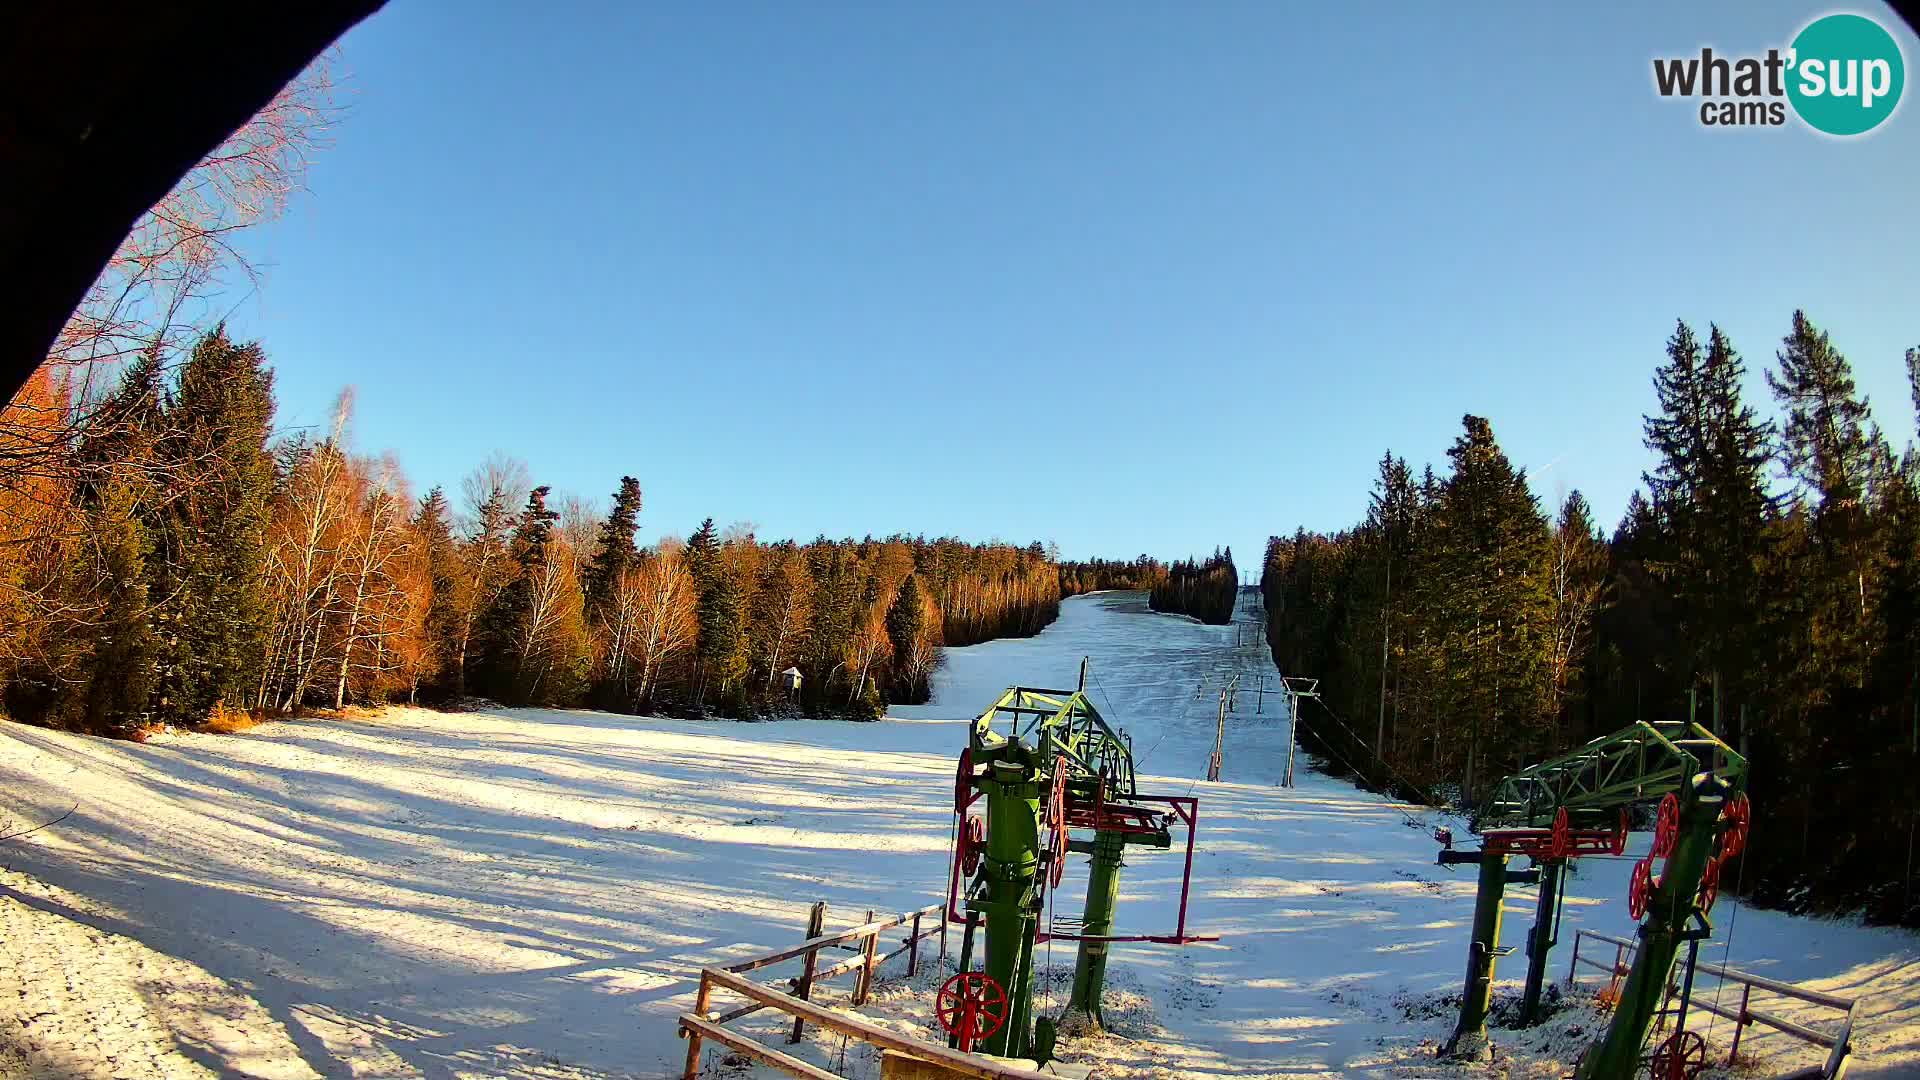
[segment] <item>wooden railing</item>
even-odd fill
[[[1834,1080],[1846,1074],[1852,1054],[1851,1034],[1862,1000],[1817,991],[1725,967],[1702,964],[1696,968],[1696,975],[1707,975],[1742,987],[1738,1005],[1730,1008],[1703,998],[1696,990],[1689,1004],[1734,1023],[1734,1033],[1727,1063],[1732,1064],[1737,1058],[1742,1035],[1748,1024],[1759,1024],[1830,1051],[1823,1065],[1790,1073],[1789,1077],[1822,1077]],[[1606,973],[1617,982],[1629,973],[1635,942],[1588,930],[1577,931],[1567,981],[1571,987],[1582,964]],[[1823,1031],[1751,1006],[1753,991],[1758,990],[1844,1012],[1837,1032]],[[1588,938],[1615,947],[1611,963],[1581,956],[1581,943]],[[1685,1027],[1685,1017],[1682,1013],[1676,1026]],[[1669,995],[1676,991],[1670,979]]]
[[[719,967],[703,968],[693,1011],[680,1017],[679,1032],[688,1042],[684,1080],[697,1079],[703,1043],[709,1039],[760,1063],[809,1080],[840,1080],[835,1074],[722,1026],[731,1021],[772,1007],[794,1017],[787,1043],[799,1043],[808,1022],[875,1046],[935,1062],[983,1080],[1037,1080],[1045,1074],[1009,1067],[991,1060],[894,1033],[855,1017],[813,1003],[810,999],[815,985],[852,972],[858,975],[849,1000],[856,1007],[867,1002],[876,973],[887,961],[906,953],[908,976],[918,973],[920,942],[938,935],[941,958],[946,955],[946,925],[942,903],[877,919],[870,909],[863,924],[829,934],[823,932],[826,904],[817,901],[810,911],[805,939],[797,944]],[[801,972],[771,987],[748,979],[745,974],[797,959]],[[718,1015],[710,1013],[715,990],[743,997],[746,1003]],[[881,937],[886,931],[907,927],[898,947],[882,954]],[[854,954],[823,967],[821,953],[840,949]]]

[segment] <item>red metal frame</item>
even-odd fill
[[[1534,858],[1576,858],[1587,855],[1607,855],[1620,853],[1622,834],[1614,830],[1570,830],[1565,833],[1566,845],[1564,849],[1556,849],[1553,829],[1505,829],[1487,831],[1482,836],[1483,850],[1491,854],[1518,855]]]
[[[1040,931],[1037,938],[1038,943],[1054,940],[1175,944],[1220,940],[1219,935],[1187,934],[1185,927],[1189,900],[1198,812],[1198,797],[1135,795],[1134,800],[1168,804],[1188,831],[1176,930],[1170,935],[1091,935]],[[1158,827],[1134,827],[1143,823],[1143,815],[1152,813],[1143,807],[1100,802],[1081,806],[1090,822],[1083,826],[1076,820],[1075,807],[1070,804],[1067,819],[1077,827],[1095,828],[1093,821],[1101,821],[1098,827],[1127,832],[1156,832]],[[1107,813],[1115,815],[1113,819],[1106,818]]]

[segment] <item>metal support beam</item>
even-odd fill
[[[1107,959],[1113,927],[1126,834],[1112,831],[1099,831],[1094,840],[1082,929],[1085,936],[1079,945],[1072,992],[1067,1010],[1087,1014],[1097,1026],[1104,1026],[1101,1007]]]
[[[1541,1002],[1550,950],[1557,941],[1557,926],[1561,900],[1559,893],[1565,867],[1564,859],[1547,859],[1542,861],[1535,920],[1527,939],[1528,967],[1521,1009],[1521,1026],[1531,1026],[1540,1022]]]
[[[1487,1047],[1486,1019],[1490,1007],[1491,989],[1498,954],[1504,894],[1508,879],[1508,856],[1482,852],[1479,860],[1480,870],[1472,933],[1460,1017],[1454,1032],[1443,1049],[1445,1056],[1474,1057],[1484,1053]]]
[[[1641,1045],[1661,1003],[1681,941],[1689,939],[1686,924],[1693,915],[1702,874],[1716,844],[1716,823],[1731,791],[1726,781],[1709,774],[1700,774],[1682,797],[1679,836],[1652,896],[1645,919],[1638,930],[1640,942],[1607,1035],[1582,1058],[1575,1076],[1580,1080],[1630,1080],[1638,1069]]]

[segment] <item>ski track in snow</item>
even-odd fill
[[[1090,696],[1133,737],[1145,791],[1202,797],[1190,927],[1223,939],[1184,947],[1116,945],[1107,1008],[1112,1033],[1067,1040],[1063,1057],[1100,1063],[1102,1077],[1561,1075],[1602,1020],[1576,1006],[1529,1033],[1496,1030],[1491,1066],[1442,1065],[1430,1055],[1452,1024],[1439,996],[1459,992],[1474,880],[1434,866],[1433,813],[1406,809],[1299,766],[1297,789],[1274,787],[1286,759],[1285,718],[1271,694],[1257,715],[1249,692],[1229,720],[1224,784],[1203,784],[1219,688],[1230,671],[1274,673],[1262,647],[1234,645],[1235,630],[1150,614],[1138,593],[1069,599],[1058,622],[1037,637],[949,650],[930,705],[899,709],[885,722],[695,723],[543,709],[454,714],[395,709],[375,719],[277,721],[238,737],[178,735],[139,745],[0,724],[0,832],[50,819],[78,804],[71,818],[0,847],[0,1075],[59,1077],[659,1077],[679,1074],[674,1017],[689,1006],[698,968],[798,941],[809,901],[828,900],[830,928],[935,901],[945,882],[953,770],[967,721],[1009,685],[1072,686],[1082,654],[1094,657]],[[1909,933],[1739,909],[1723,899],[1704,958],[1735,967],[1871,998],[1857,1034],[1856,1076],[1920,1072],[1920,947]],[[1630,934],[1624,897],[1630,860],[1584,860],[1573,877],[1552,976],[1564,980],[1576,928]],[[1174,925],[1181,860],[1177,851],[1134,853],[1124,873],[1119,933],[1167,931]],[[899,1030],[930,1036],[934,965],[910,981],[896,959],[864,1012]],[[1754,1076],[1820,1060],[1816,1050],[1754,1027],[1742,1043],[1762,1059]],[[872,1055],[815,1032],[801,1053],[859,1076],[878,1075]],[[1059,1007],[1070,979],[1074,949],[1064,942],[1039,953],[1047,1004]],[[1532,890],[1510,890],[1504,941],[1520,945],[1532,918]],[[1070,866],[1059,911],[1078,914],[1085,871]],[[1518,952],[1500,965],[1501,991],[1517,991],[1525,960]],[[1819,1023],[1826,1014],[1756,997],[1753,1004]],[[775,1015],[739,1022],[777,1042]],[[719,1075],[758,1075],[710,1056]]]

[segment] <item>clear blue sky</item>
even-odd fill
[[[1239,3],[478,5],[397,0],[343,40],[352,108],[288,218],[251,241],[270,275],[233,327],[263,341],[278,370],[282,424],[321,424],[339,387],[357,386],[359,445],[396,451],[418,487],[448,486],[496,447],[526,458],[538,482],[604,499],[627,472],[644,484],[643,541],[691,530],[702,517],[756,521],[766,537],[908,532],[1057,542],[1065,556],[1185,555],[1229,543],[1249,571],[1269,533],[1338,528],[1359,518],[1381,452],[1440,463],[1464,412],[1484,414],[1545,501],[1578,486],[1610,527],[1648,463],[1639,424],[1654,403],[1649,377],[1676,317],[1725,326],[1759,377],[1798,305],[1833,333],[1898,445],[1915,430],[1899,359],[1920,337],[1920,108],[1912,99],[1875,135],[1843,143],[1789,127],[1715,132],[1651,89],[1650,58],[1781,46],[1824,6],[1803,4],[1384,5]],[[1858,9],[1896,28],[1912,69],[1920,44],[1876,4]]]

